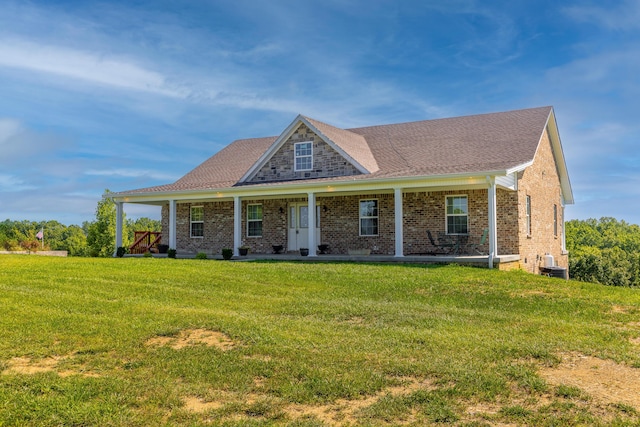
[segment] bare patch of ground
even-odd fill
[[[223,407],[223,403],[218,401],[214,401],[208,402],[196,397],[191,396],[183,399],[185,409],[191,412],[195,412],[199,413],[206,412],[210,410],[215,410]]]
[[[168,346],[177,350],[190,346],[203,345],[210,347],[214,347],[224,351],[230,350],[237,345],[232,339],[222,332],[203,329],[188,329],[180,331],[176,337],[163,336],[153,337],[146,341],[145,345],[150,346]]]
[[[540,374],[547,382],[553,385],[566,385],[576,387],[584,391],[595,401],[602,404],[609,404],[624,403],[640,411],[640,369],[633,368],[613,361],[600,359],[575,353],[566,353],[561,355],[562,361],[558,366],[550,368],[542,368]]]
[[[330,426],[337,426],[350,425],[357,422],[357,416],[359,412],[376,403],[381,397],[407,395],[422,389],[435,389],[430,381],[409,377],[398,378],[399,385],[388,387],[376,394],[359,399],[339,399],[332,403],[321,405],[287,404],[282,409],[284,414],[294,420],[308,418],[314,418]],[[273,397],[260,393],[238,394],[219,391],[212,391],[215,397],[211,402],[195,397],[187,397],[183,399],[185,410],[192,412],[204,412],[221,408],[228,404],[237,404],[252,405],[263,400],[273,400]],[[259,377],[254,380],[254,384],[260,388],[263,384],[264,378]],[[409,423],[413,417],[412,415],[404,422]]]
[[[11,359],[6,363],[6,367],[1,374],[14,374],[31,375],[48,372],[53,372],[62,377],[66,377],[74,375],[80,375],[88,377],[99,377],[99,375],[86,370],[80,366],[78,369],[69,369],[63,370],[59,369],[59,364],[72,358],[73,354],[68,356],[54,356],[41,359],[34,359],[27,357],[16,357]]]

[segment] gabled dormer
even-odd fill
[[[299,115],[285,130],[239,181],[244,184],[287,181],[306,179],[348,176],[372,173],[378,171],[378,165],[364,137],[358,134],[342,129]]]

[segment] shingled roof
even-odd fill
[[[375,178],[440,176],[450,174],[478,174],[514,170],[532,162],[544,131],[552,114],[552,106],[513,111],[348,129],[342,129],[300,115],[326,138],[330,140],[367,171],[361,175],[349,176],[350,181]],[[129,194],[229,188],[235,186],[274,144],[280,137],[244,139],[235,141],[172,184],[123,192]],[[340,180],[344,178],[336,177],[322,180]]]

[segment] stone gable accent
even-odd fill
[[[276,182],[315,178],[321,178],[356,175],[362,174],[355,167],[303,123],[296,130],[285,142],[280,148],[247,183],[253,183]],[[313,168],[309,171],[295,172],[294,167],[294,151],[295,143],[311,141],[313,145]]]

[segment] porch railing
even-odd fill
[[[158,245],[161,241],[161,232],[147,231],[134,231],[134,242],[129,248],[129,253],[134,254],[142,254],[148,252],[158,252]]]

